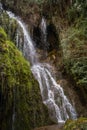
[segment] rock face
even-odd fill
[[[3,130],[8,130],[6,129],[13,130],[11,129],[17,130],[21,129],[22,130],[28,129],[32,129],[32,128],[48,124],[52,123],[51,122],[49,119],[48,112],[45,106],[43,105],[38,84],[34,78],[30,70],[30,66],[28,62],[24,59],[22,55],[17,49],[13,43],[7,39],[7,36],[3,29],[0,27],[0,69],[0,122],[0,129]]]
[[[25,2],[21,0],[20,2],[15,1],[17,2],[14,1],[16,0],[11,1],[6,0],[2,1],[2,3],[4,8],[12,11],[17,15],[21,17],[28,25],[29,26],[29,30],[33,39],[35,42],[35,46],[40,49],[44,50],[51,51],[54,49],[58,49],[59,43],[59,37],[56,29],[53,23],[52,24],[52,19],[49,19],[49,17],[46,17],[43,12],[44,12],[44,9],[42,9],[41,5],[40,5],[36,2],[31,2],[25,1]],[[42,17],[45,17],[47,24],[46,33],[47,37],[46,35],[46,41],[47,39],[45,46],[43,43],[43,39],[41,29],[40,27],[41,23]],[[14,7],[14,2],[15,4],[16,10]]]
[[[77,7],[75,11],[74,4],[71,3],[73,2],[71,1],[66,2],[61,1],[59,2],[60,4],[63,3],[61,6],[61,10],[62,15],[57,13],[59,12],[58,4],[56,4],[54,3],[58,3],[55,1],[51,6],[50,10],[48,7],[49,11],[45,9],[46,13],[47,16],[51,15],[52,20],[53,24],[54,26],[55,24],[56,29],[59,33],[60,39],[60,44],[61,56],[62,54],[61,59],[58,59],[59,56],[57,54],[56,58],[55,63],[58,68],[60,67],[61,70],[64,76],[65,74],[66,78],[67,76],[71,85],[72,83],[74,91],[76,91],[79,96],[80,100],[82,104],[85,108],[86,111],[87,107],[87,86],[87,70],[86,72],[87,66],[87,47],[86,43],[87,39],[86,33],[87,27],[87,22],[86,20],[87,16],[85,13],[84,15],[85,6],[82,5],[82,12],[78,11],[78,9]],[[79,2],[79,4],[77,1],[78,7],[83,3]],[[67,12],[66,11],[64,12],[63,8],[62,7],[64,7]],[[62,61],[59,66],[59,63],[62,58]],[[86,4],[85,0],[84,2],[84,5]],[[83,115],[87,116],[87,113]],[[65,13],[66,13],[65,18],[64,15]],[[71,25],[71,26],[69,25],[70,23]],[[71,22],[70,20],[71,17]],[[68,2],[72,2],[70,3]],[[49,6],[48,4],[47,6]],[[45,7],[46,9],[46,6]],[[58,51],[59,53],[59,50]],[[51,59],[52,61],[52,58]]]
[[[44,16],[47,21],[47,37],[48,51],[52,51],[53,49],[57,49],[55,53],[48,57],[50,60],[47,59],[49,63],[49,61],[53,62],[52,64],[56,65],[56,67],[65,77],[69,77],[69,84],[73,84],[71,86],[74,91],[76,91],[76,94],[79,95],[79,99],[81,100],[85,110],[83,108],[83,112],[81,109],[81,106],[78,105],[78,101],[77,104],[79,113],[83,116],[87,116],[87,112],[86,110],[87,108],[87,80],[87,48],[86,43],[87,39],[86,32],[87,28],[87,24],[86,20],[80,21],[82,19],[78,19],[79,23],[74,23],[74,26],[70,27],[68,23],[68,20],[66,20],[65,16],[68,17],[66,12],[67,8],[67,5],[71,7],[72,1],[68,0],[68,1],[61,0],[60,2],[55,5],[54,1],[51,6],[49,4],[39,5],[35,3],[31,2],[29,4],[27,0],[20,0],[19,2],[16,0],[1,0],[5,9],[9,9],[16,13],[18,15],[22,17],[25,22],[29,24],[29,30],[32,36],[32,37],[35,41],[35,46],[40,49],[41,49],[45,50],[41,39],[41,30],[40,25],[42,16]],[[9,20],[7,16],[6,15],[6,19],[1,19],[0,24],[3,23],[2,25],[6,32],[11,37],[9,38],[15,41],[15,36],[17,28],[17,24],[13,21],[11,33],[9,34],[8,29],[9,31]],[[38,118],[44,120],[39,125],[39,121],[38,119],[36,115],[37,115],[41,116],[38,114],[39,108],[36,112],[36,107],[33,113],[33,119],[38,121],[36,124],[31,121],[30,122],[32,123],[28,124],[28,122],[30,119],[28,120],[29,117],[25,116],[24,120],[26,117],[27,125],[25,121],[25,126],[30,128],[30,127],[34,126],[34,127],[38,126],[43,125],[46,123],[44,122],[50,119],[46,120],[44,116],[40,118]],[[3,119],[2,124],[3,128],[1,129],[5,129],[7,125],[9,129],[11,129],[12,128],[8,120],[6,124],[3,123],[7,121],[5,119],[9,117],[10,120],[12,120],[12,113],[14,104],[13,97],[12,98],[8,108],[2,105],[4,109],[6,108],[6,113],[11,110],[11,114],[7,115]],[[17,120],[21,122],[17,123],[20,125],[15,128],[19,129],[20,127],[24,129],[24,128],[21,124],[22,119],[24,122],[23,118]],[[21,115],[22,117],[22,113],[20,111],[23,105],[18,104],[20,109],[17,113]],[[59,58],[59,50],[56,48],[60,45],[58,44],[60,43],[61,58],[60,56]],[[6,104],[7,105],[9,101],[7,103],[6,100],[7,96],[5,94],[4,96],[4,100],[3,100]],[[3,87],[3,85],[3,75],[4,75],[2,72],[1,81]],[[40,107],[41,115],[42,113],[42,116],[44,112],[42,111],[41,110],[45,106]],[[8,91],[10,91],[4,88],[5,93],[8,95]],[[68,93],[67,91],[68,89],[66,89],[67,85],[65,85],[65,89],[66,93]],[[60,42],[59,41],[59,37],[58,36],[60,30]],[[2,46],[1,48],[0,46],[0,51],[3,52]],[[31,91],[33,91],[33,87],[32,88],[31,86]],[[26,107],[28,111],[28,108],[26,104],[25,104]],[[31,107],[32,101],[32,99],[31,101],[30,105]],[[3,47],[6,48],[7,44]],[[36,90],[34,91],[38,91],[36,87],[35,86]],[[7,37],[3,37],[4,40]],[[13,92],[13,88],[11,94],[11,96]],[[33,103],[32,107],[35,106]],[[32,109],[30,114],[31,116],[32,111]],[[71,97],[76,95],[71,95]],[[31,95],[30,98],[33,99]],[[68,130],[68,127],[65,128]],[[71,9],[71,13],[73,13],[72,11]],[[43,54],[44,56],[44,52],[43,50]],[[57,72],[57,76],[59,76],[58,74]],[[26,91],[23,93],[27,93]],[[41,102],[41,98],[40,96],[40,100]],[[35,103],[37,102],[35,99]],[[3,66],[5,67],[4,63]],[[69,88],[70,93],[70,89],[72,88]],[[0,116],[0,117],[4,117],[3,116]],[[35,97],[35,95],[32,96]],[[25,114],[23,114],[23,115],[27,115]],[[15,2],[15,7],[14,5]],[[70,17],[72,16],[71,14]],[[61,78],[63,81],[62,77]],[[35,82],[37,85],[36,81]],[[64,85],[64,80],[63,83]],[[2,95],[1,98],[2,100]],[[25,100],[27,99],[22,99]],[[27,113],[29,112],[24,112]],[[77,123],[78,125],[78,120]]]

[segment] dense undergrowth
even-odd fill
[[[66,31],[64,38],[62,40],[63,57],[64,61],[64,66],[66,70],[66,71],[74,80],[78,89],[78,91],[79,89],[81,94],[82,92],[82,100],[83,100],[85,101],[82,101],[86,103],[87,95],[87,22],[86,17],[78,17],[80,18],[76,18],[75,20],[72,24]]]

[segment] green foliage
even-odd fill
[[[0,27],[0,42],[4,42],[7,38],[7,36],[3,29]]]
[[[39,87],[37,82],[34,78],[31,72],[29,63],[23,57],[21,52],[19,52],[13,43],[7,39],[7,37],[3,29],[1,27],[0,29],[0,53],[1,51],[0,56],[0,121],[1,119],[0,125],[0,129],[7,130],[12,129],[12,126],[14,126],[14,129],[17,130],[25,130],[29,129],[30,130],[35,127],[37,127],[43,125],[50,124],[51,122],[49,118],[47,108],[43,105],[42,100],[40,93]],[[15,118],[13,123],[13,115],[15,111]]]
[[[82,93],[82,96],[86,102],[87,96],[87,23],[86,19],[79,18],[76,22],[72,27],[68,27],[70,28],[66,31],[65,37],[62,41],[62,45],[64,61],[64,67],[66,71],[73,79],[75,83],[78,88]]]
[[[68,29],[67,30],[65,36],[65,37],[62,41],[62,46],[65,60],[66,59],[71,57],[74,58],[79,58],[81,55],[81,57],[84,56],[82,57],[86,56],[87,52],[86,54],[86,48],[87,34],[87,21],[85,20],[79,20],[81,21],[77,21],[75,27],[73,26]]]
[[[70,21],[71,23],[76,21],[74,20],[76,20],[81,17],[82,18],[87,18],[87,1],[85,0],[74,0],[71,6],[67,11],[69,23]]]
[[[15,44],[15,42],[17,31],[18,26],[17,22],[13,19],[9,18],[9,17],[5,11],[3,11],[0,16],[0,22],[1,28],[2,26],[7,34],[7,37],[8,35],[10,40],[12,40]]]
[[[80,12],[78,11],[76,7],[71,7],[68,11],[67,9],[68,19],[70,23],[71,23],[75,21],[79,16]]]
[[[72,76],[76,82],[77,86],[81,86],[86,88],[87,89],[86,85],[87,87],[87,58],[85,57],[80,57],[82,58],[77,58],[67,59],[65,63],[65,66],[68,73],[72,73],[69,75],[73,75]]]
[[[73,120],[75,121],[70,120],[66,122],[63,130],[87,130],[87,118],[80,118],[77,120]]]

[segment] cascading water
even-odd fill
[[[0,2],[0,10],[4,9],[2,8],[2,4]]]
[[[40,25],[41,31],[42,31],[45,36],[46,34],[46,30],[47,26],[46,25],[46,21],[44,17],[43,16],[41,23],[41,27]]]
[[[31,39],[25,25],[19,18],[14,16],[12,13],[7,11],[7,13],[11,19],[12,18],[15,19],[19,25],[23,29],[24,37],[24,47],[23,49],[24,55],[31,63],[32,64],[31,69],[33,74],[39,83],[42,97],[43,101],[44,104],[48,107],[50,118],[54,121],[58,123],[59,122],[65,122],[68,118],[75,119],[76,119],[77,115],[75,110],[73,106],[72,106],[67,98],[64,94],[62,87],[58,84],[56,82],[51,73],[50,69],[52,68],[49,64],[43,63],[39,63],[36,56],[37,55]],[[42,24],[43,23],[41,27],[44,34],[45,34],[46,30],[46,21],[45,23],[43,18],[42,20]],[[42,27],[44,24],[44,28]]]
[[[34,47],[32,43],[32,41],[28,33],[27,29],[25,25],[20,19],[21,18],[17,18],[14,14],[9,11],[6,11],[10,18],[14,18],[23,30],[24,36],[24,46],[23,51],[24,55],[27,59],[27,60],[31,61],[31,65],[32,64],[36,63],[36,59],[37,60],[35,51]],[[18,36],[17,37],[18,39]]]
[[[40,27],[41,31],[41,39],[42,43],[44,46],[44,48],[43,48],[45,51],[46,54],[46,50],[50,47],[49,46],[47,42],[47,26],[45,18],[43,17],[41,21]]]
[[[64,94],[63,90],[60,86],[60,85],[57,84],[55,80],[52,76],[50,72],[50,66],[47,64],[42,64],[38,63],[40,64],[34,65],[33,64],[32,71],[34,75],[38,81],[40,85],[41,93],[44,104],[46,104],[49,110],[49,112],[51,119],[52,119],[56,122],[63,122],[68,119],[70,118],[72,119],[76,119],[76,114],[75,110],[72,106],[67,98]]]

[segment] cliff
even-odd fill
[[[18,50],[12,42],[8,39],[6,34],[2,28],[0,27],[0,69],[0,122],[0,129],[3,130],[8,130],[6,129],[12,130],[12,128],[16,129],[17,130],[21,129],[22,130],[31,129],[35,127],[44,125],[52,123],[51,122],[49,118],[47,108],[43,105],[39,87],[37,82],[34,78],[31,72],[29,62],[26,61],[23,56],[21,52],[18,51]]]
[[[26,0],[17,1],[13,0],[7,1],[9,0],[4,0],[2,1],[4,9],[7,9],[11,10],[23,18],[24,21],[29,25],[29,29],[33,39],[34,39],[36,43],[39,43],[38,47],[40,52],[40,54],[43,49],[43,47],[41,42],[40,31],[40,27],[41,17],[44,16],[47,21],[47,25],[49,34],[47,38],[48,38],[48,42],[50,42],[50,47],[48,50],[48,55],[49,56],[44,59],[51,63],[56,67],[57,72],[56,73],[58,79],[60,73],[61,71],[62,78],[65,78],[68,82],[68,88],[65,84],[64,87],[65,91],[67,94],[69,89],[69,93],[71,93],[71,89],[73,89],[76,93],[77,94],[79,99],[74,94],[71,94],[71,97],[77,100],[75,103],[77,107],[77,110],[79,114],[79,116],[87,117],[87,110],[86,112],[87,106],[87,54],[87,47],[86,43],[87,39],[87,25],[86,6],[86,2],[85,0],[82,4],[82,1],[77,1],[71,2],[70,0],[66,1],[54,2],[56,1],[40,1],[36,2],[36,1],[31,2]],[[48,124],[49,120],[44,118],[47,117],[43,114],[44,108],[43,110],[44,107],[41,102],[41,106],[40,109],[39,106],[37,112],[35,107],[34,113],[32,118],[37,122],[34,126],[38,126],[46,124]],[[65,124],[65,130],[67,129],[71,129],[72,125],[74,129],[83,129],[85,130],[87,127],[85,123],[83,123],[87,120],[82,118],[76,121],[71,121]],[[13,22],[12,29],[13,27],[13,32],[10,36],[9,34],[7,25],[9,24],[7,16],[5,17],[7,18],[0,23],[4,23],[6,21],[7,24],[2,25],[5,30],[12,40],[14,39],[17,26],[15,22]],[[26,116],[25,123],[26,129],[28,128],[32,128],[34,122],[30,121],[32,123],[28,124],[29,121]],[[43,123],[39,123],[39,121],[36,115],[35,118],[34,117],[35,112],[36,114],[37,115],[39,108],[41,113],[38,118],[41,119]],[[32,100],[35,100],[35,105],[33,103],[32,107],[37,105],[36,105],[37,96],[32,95],[33,93],[31,92],[32,98]],[[10,104],[9,109],[12,109],[11,111],[13,111],[13,107],[14,106]],[[17,124],[20,124],[16,127],[19,128],[24,126],[20,125],[21,121]],[[22,92],[26,93],[25,87],[24,86],[24,91],[20,92],[20,96]],[[39,102],[41,100],[40,94],[39,91],[36,92],[39,93]],[[3,77],[3,73],[1,77],[2,82],[1,82],[3,85]],[[39,86],[38,85],[36,81],[34,80],[35,85],[35,86]],[[19,115],[21,112],[21,118],[22,114],[21,109],[18,112]],[[12,71],[12,73],[17,70],[12,69],[14,70],[6,69]],[[31,73],[30,70],[26,71],[25,69],[26,73]],[[16,108],[22,108],[21,107],[20,103],[17,104],[20,105]],[[8,50],[7,45],[6,44],[4,48]],[[6,35],[4,32],[5,36],[4,35],[3,39],[6,39]],[[12,104],[14,104],[13,101],[15,99],[11,99]],[[34,91],[32,87],[30,87],[31,89],[30,91]],[[12,115],[11,113],[10,119],[12,119]],[[22,70],[26,67],[24,67],[20,69]],[[14,81],[12,78],[10,82]],[[39,88],[37,87],[35,91],[38,89],[39,90]],[[18,75],[22,75],[19,72]],[[20,86],[19,88],[18,92],[20,90]],[[14,91],[12,90],[11,94]],[[13,33],[13,37],[11,36]],[[3,49],[2,47],[1,45],[1,49]],[[27,107],[26,105],[26,109],[28,109]],[[27,112],[25,111],[25,113],[29,113]],[[79,104],[78,99],[80,102]],[[10,53],[12,53],[11,50]],[[24,80],[23,83],[25,83]],[[7,124],[9,124],[8,121]],[[3,129],[5,125],[1,125],[4,126]],[[15,7],[14,5],[15,2]],[[38,31],[38,36],[37,34]],[[33,78],[28,78],[31,79]],[[27,99],[22,99],[25,100]],[[84,108],[81,107],[83,106]],[[27,121],[27,126],[26,124]],[[32,124],[31,126],[29,125]]]

